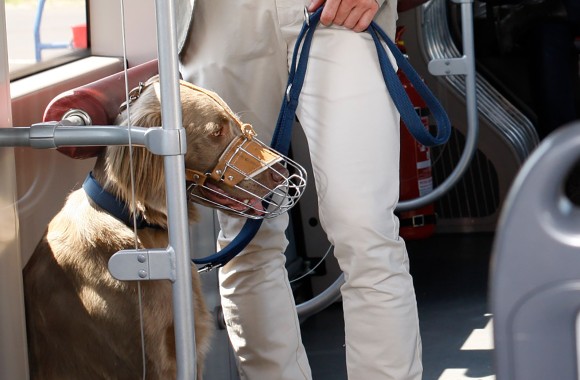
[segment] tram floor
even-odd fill
[[[494,379],[492,360],[492,328],[487,299],[489,266],[493,237],[491,233],[471,234],[442,234],[420,241],[409,241],[407,245],[417,298],[423,347],[424,380],[454,380],[471,379],[490,380]],[[341,303],[336,303],[302,323],[303,341],[307,351],[315,380],[339,380],[346,379],[343,321]]]

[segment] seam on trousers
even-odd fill
[[[295,359],[297,364],[305,379],[311,379],[311,376],[309,374],[310,371],[306,371],[302,366],[298,355],[301,350],[300,344],[296,346],[295,353]],[[295,303],[294,297],[291,290],[289,283],[288,275],[286,270],[284,270],[285,286],[290,302]],[[294,318],[295,327],[295,331],[301,332],[298,317]],[[299,344],[301,341],[301,336],[299,333],[296,340]]]

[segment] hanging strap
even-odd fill
[[[382,73],[388,90],[400,114],[402,120],[415,139],[425,146],[433,146],[445,143],[449,138],[451,130],[450,123],[446,113],[441,105],[397,47],[377,24],[372,22],[367,30],[374,40]],[[270,146],[284,155],[288,155],[291,139],[291,134],[300,95],[306,73],[309,53],[314,33],[322,12],[321,7],[305,21],[299,34],[294,48],[286,92],[284,96],[275,131]],[[240,232],[229,245],[220,251],[203,259],[193,259],[194,264],[205,265],[200,271],[210,270],[215,267],[221,267],[242,251],[253,238],[261,226],[262,220],[248,219]],[[381,40],[385,41],[387,46],[395,58],[397,64],[410,81],[427,105],[436,121],[437,131],[435,137],[425,128],[400,81],[389,59]]]

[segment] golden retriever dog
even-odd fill
[[[166,198],[163,159],[142,147],[109,146],[98,157],[92,175],[102,188],[125,204],[130,215],[136,215],[148,224],[136,230],[129,224],[118,219],[102,208],[82,188],[70,193],[61,211],[50,221],[46,233],[24,269],[25,293],[31,379],[141,379],[145,363],[146,379],[175,379],[176,373],[171,282],[161,280],[140,282],[141,310],[139,304],[138,281],[117,281],[108,271],[108,259],[119,250],[139,248],[163,248],[168,246]],[[230,143],[243,134],[246,127],[217,95],[182,81],[180,85],[183,123],[187,140],[185,163],[188,181],[198,177],[197,173],[211,173]],[[188,204],[189,220],[195,222],[196,214],[191,199],[214,206],[236,203],[234,211],[260,204],[255,195],[264,195],[281,181],[285,168],[279,166],[274,174],[264,170],[259,174],[268,185],[259,189],[250,189],[255,183],[244,178],[235,187],[226,185],[218,179],[206,178],[207,187],[193,186]],[[143,127],[161,126],[161,108],[159,98],[159,81],[152,79],[138,90],[137,97],[129,106],[132,125]],[[197,270],[192,267],[198,378],[202,377],[204,356],[207,352],[214,322],[204,302]],[[127,111],[123,110],[116,122],[120,125],[127,125]],[[141,344],[140,314],[144,328],[144,353]],[[130,170],[133,165],[135,183],[132,187]],[[259,214],[263,212],[258,209],[249,213]]]

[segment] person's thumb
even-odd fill
[[[313,12],[317,10],[325,1],[326,0],[312,0],[310,4],[307,9],[308,9],[309,12]]]

